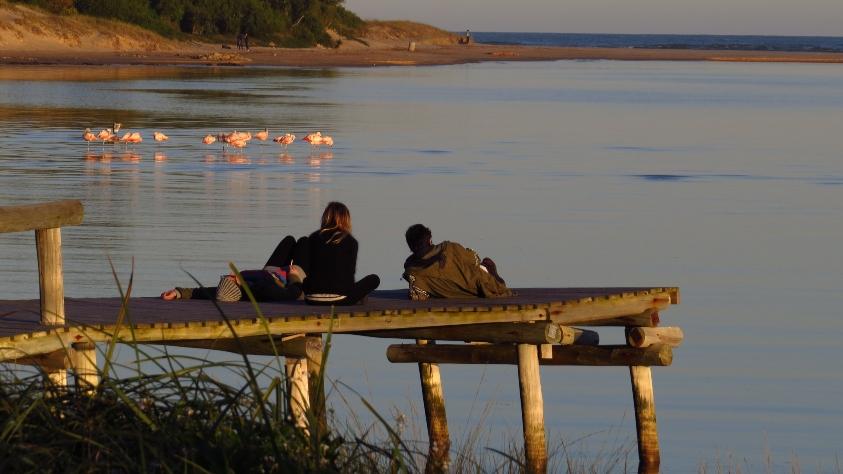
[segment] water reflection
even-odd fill
[[[163,152],[155,152],[154,155],[154,161],[157,162],[163,162],[167,160],[167,155]]]
[[[231,153],[227,153],[223,156],[229,164],[249,164],[250,160],[248,156],[244,153],[239,153],[235,154]]]

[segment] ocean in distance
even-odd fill
[[[472,32],[472,37],[477,43],[507,45],[578,47],[620,48],[666,49],[721,50],[774,51],[799,52],[843,52],[843,37],[811,36],[762,36],[740,35],[689,35],[667,34],[597,34],[563,33],[495,32]]]
[[[671,366],[652,370],[665,473],[717,472],[717,462],[748,472],[773,472],[840,472],[843,383],[840,358],[843,209],[843,162],[840,142],[843,66],[822,64],[586,61],[495,62],[437,67],[324,69],[121,67],[21,67],[0,82],[0,205],[28,204],[57,199],[82,199],[86,221],[62,232],[66,294],[72,297],[118,296],[108,259],[125,284],[134,265],[134,296],[155,296],[170,286],[191,284],[191,276],[213,285],[231,260],[243,269],[262,264],[282,236],[312,232],[329,200],[348,203],[360,245],[357,274],[378,273],[384,289],[405,288],[400,267],[408,253],[402,232],[418,221],[432,227],[434,240],[459,241],[494,259],[512,287],[680,286],[683,302],[662,313],[663,324],[683,327],[686,337]],[[584,439],[569,448],[593,456],[635,437],[629,376],[626,368],[542,368],[542,387],[550,441]],[[442,366],[442,375],[450,426],[457,444],[477,425],[486,436],[482,445],[501,449],[505,434],[517,441],[521,425],[515,367]],[[356,389],[387,415],[402,414],[424,433],[417,369],[385,361],[385,349],[392,341],[336,336],[327,375]],[[33,233],[0,234],[0,298],[38,298],[37,271]],[[205,134],[228,130],[263,130],[273,133],[322,131],[335,137],[336,147],[317,151],[296,143],[285,151],[266,141],[235,152],[200,143]],[[84,144],[81,130],[107,127],[115,120],[146,137],[142,144],[129,148]],[[600,342],[621,343],[622,330],[603,327]],[[194,351],[201,358],[233,360],[237,357],[223,352]],[[168,133],[170,141],[160,145],[149,140],[154,129]],[[335,391],[331,399],[341,415],[345,410]]]

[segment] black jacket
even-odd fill
[[[354,287],[355,282],[356,262],[358,250],[358,241],[351,235],[347,235],[338,243],[328,243],[334,233],[316,231],[308,237],[309,255],[309,267],[304,284],[304,293],[309,294],[328,293],[333,294],[346,295],[350,293]]]

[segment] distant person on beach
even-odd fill
[[[249,44],[249,40],[248,33],[243,33],[243,45],[246,51],[249,51],[250,49]]]
[[[243,35],[242,33],[238,33],[236,37],[236,46],[237,50],[241,50],[242,49],[243,41]]]
[[[414,300],[422,300],[430,298],[443,298],[502,297],[514,295],[498,273],[495,263],[489,258],[481,259],[476,252],[457,243],[444,241],[434,246],[430,229],[421,224],[415,224],[408,228],[405,235],[406,241],[412,253],[405,261],[403,277],[410,283],[410,298]]]
[[[465,44],[470,44],[471,39],[471,35],[470,30],[467,29],[465,33]]]

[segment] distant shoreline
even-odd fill
[[[192,44],[179,51],[88,51],[67,48],[36,51],[0,50],[0,65],[77,65],[81,66],[126,65],[282,66],[307,68],[318,67],[426,66],[431,65],[448,65],[495,61],[615,60],[644,61],[706,61],[804,63],[843,63],[843,53],[814,52],[708,50],[568,47],[495,45],[477,44],[467,45],[437,45],[417,44],[414,52],[409,50],[409,41],[395,41],[389,44],[372,47],[357,45],[336,49],[314,48],[295,49],[260,47],[244,52],[215,45]]]

